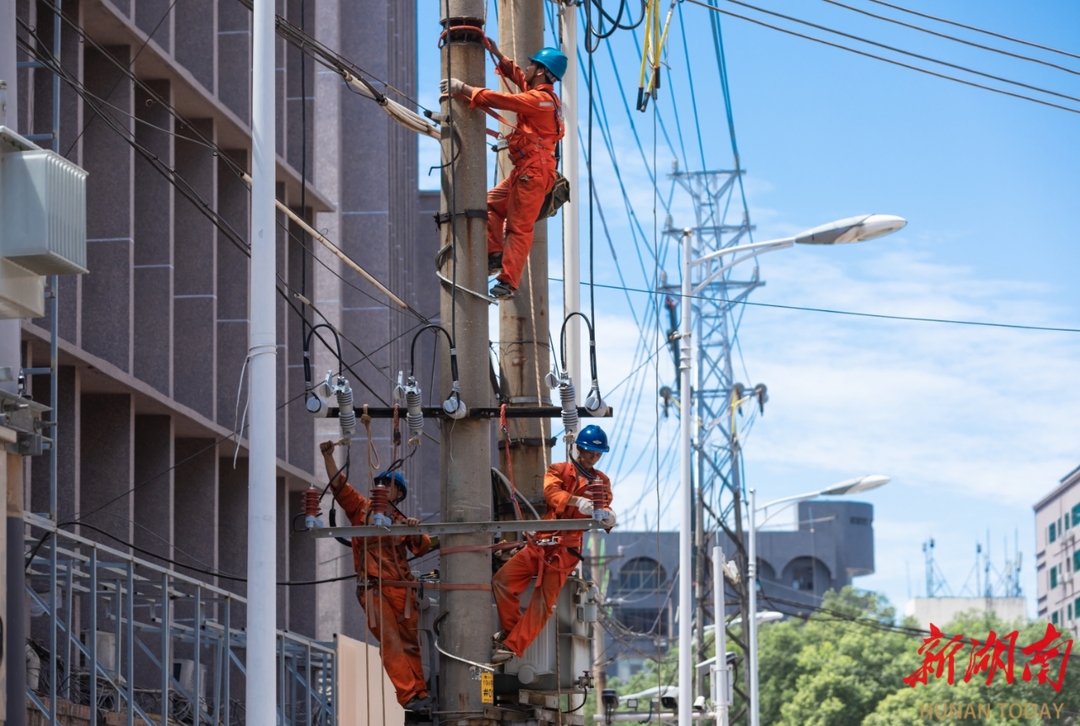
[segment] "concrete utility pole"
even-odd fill
[[[442,273],[462,288],[478,292],[487,290],[486,226],[487,147],[485,141],[485,114],[461,99],[442,99],[442,112],[448,115],[441,144],[443,161],[441,211],[444,221],[440,228],[442,244],[453,246],[443,263]],[[442,592],[442,610],[446,616],[441,626],[440,647],[457,657],[484,664],[490,661],[494,623],[490,589],[491,571],[490,549],[441,555],[441,579],[451,588]],[[487,420],[468,418],[444,422],[441,429],[441,511],[443,523],[491,521],[490,426]],[[488,303],[476,295],[444,284],[441,296],[440,322],[453,336],[462,375],[460,395],[468,406],[490,406],[492,397],[488,375]],[[484,29],[485,0],[441,0],[442,24],[448,32],[442,52],[442,78],[456,77],[477,88],[485,85],[486,52],[476,28]],[[442,656],[439,701],[442,718],[459,724],[482,721],[481,681],[474,677],[474,668],[456,659]],[[491,536],[482,533],[445,535],[444,548],[487,544]],[[445,359],[441,367],[442,391],[451,390],[450,367]]]
[[[276,342],[275,280],[277,236],[275,201],[275,10],[272,0],[255,0],[253,9],[252,104],[252,183],[250,219],[251,246],[250,281],[249,475],[247,553],[248,562],[246,672],[246,713],[249,724],[273,724],[276,719],[276,584]]]
[[[517,294],[499,305],[500,318],[499,341],[502,392],[511,407],[550,405],[550,390],[543,381],[550,368],[548,267],[547,220],[535,224],[532,249]],[[550,420],[541,418],[518,418],[509,420],[512,463],[516,487],[521,494],[536,503],[542,501],[544,472],[550,461],[548,438],[550,434]],[[544,45],[544,5],[533,0],[499,0],[499,46],[501,51],[524,69],[529,59]],[[512,164],[506,151],[498,155],[499,175],[504,178],[511,173]],[[506,474],[505,444],[500,434],[501,465]],[[500,89],[515,92],[521,89],[509,88],[504,80]],[[502,112],[512,122],[517,121],[514,114]],[[504,125],[500,131],[508,135],[512,130]]]

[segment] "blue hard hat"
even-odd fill
[[[609,449],[607,434],[598,425],[589,425],[582,429],[577,436],[575,442],[576,446],[580,449],[594,452],[607,453]]]
[[[382,471],[373,478],[376,484],[382,483],[385,487],[391,482],[396,483],[402,492],[403,497],[408,495],[406,482],[404,476],[398,471]]]
[[[528,59],[541,65],[561,81],[568,64],[567,56],[563,52],[558,49],[549,47],[544,47]]]

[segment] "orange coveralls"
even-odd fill
[[[533,241],[534,226],[545,196],[554,186],[556,170],[555,150],[564,133],[560,101],[554,93],[552,84],[543,83],[531,89],[527,86],[524,72],[508,57],[497,65],[496,72],[521,89],[520,93],[504,93],[476,87],[470,100],[470,108],[480,107],[510,111],[517,114],[516,127],[508,137],[508,150],[513,166],[512,172],[488,193],[488,255],[502,253],[502,271],[496,279],[518,289]]]
[[[556,607],[558,596],[569,574],[577,564],[579,556],[570,550],[580,553],[583,540],[583,531],[566,531],[551,533],[559,540],[557,545],[527,544],[496,572],[492,582],[492,588],[505,638],[504,645],[520,657],[540,633]],[[568,503],[572,496],[586,496],[587,479],[578,472],[571,461],[552,464],[546,471],[544,482],[544,495],[548,508],[542,520],[590,518]],[[520,595],[527,589],[534,574],[537,578],[532,597],[523,615],[520,606]],[[610,502],[611,492],[609,478],[597,469],[589,473],[603,482]]]
[[[372,538],[352,538],[353,559],[358,581],[357,597],[365,612],[369,629],[379,642],[384,667],[396,690],[399,703],[403,705],[415,697],[426,697],[428,693],[423,671],[418,636],[418,617],[415,588],[383,584],[380,588],[379,581],[415,581],[407,562],[408,550],[418,557],[430,551],[430,539],[426,534]],[[354,526],[367,525],[371,501],[346,483],[334,496]],[[395,524],[403,522],[403,517],[391,508],[390,512]]]

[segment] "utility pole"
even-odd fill
[[[486,170],[485,115],[480,109],[469,110],[467,100],[443,97],[441,110],[447,117],[442,138],[441,242],[452,247],[442,263],[442,273],[459,287],[443,284],[439,322],[451,333],[463,378],[460,382],[461,399],[469,406],[490,406],[488,302],[472,292],[485,291],[487,282],[486,215]],[[494,620],[491,604],[491,550],[479,549],[441,555],[443,621],[439,641],[442,649],[456,657],[442,656],[439,701],[442,718],[460,725],[482,722],[481,681],[476,678],[475,668],[455,658],[481,663],[490,661]],[[443,423],[440,436],[442,523],[491,521],[490,430],[487,420],[467,417]],[[486,0],[441,0],[442,24],[447,33],[441,61],[442,78],[456,77],[477,88],[485,85],[486,52],[482,43]],[[490,544],[490,536],[482,533],[445,535],[444,549]],[[441,390],[448,391],[452,385],[448,360],[441,364]]]
[[[272,0],[254,0],[252,34],[252,185],[250,216],[250,286],[249,403],[250,407],[249,450],[249,484],[247,525],[248,567],[246,642],[246,713],[249,724],[270,724],[276,721],[276,524],[276,308],[276,246],[275,53],[275,7]]]
[[[550,349],[547,341],[550,328],[547,227],[547,220],[540,220],[534,227],[533,244],[517,294],[499,304],[500,321],[499,340],[502,393],[511,407],[550,405],[550,390],[544,382],[550,367]],[[535,503],[542,502],[544,476],[549,460],[550,420],[541,418],[514,418],[509,420],[510,453],[516,488],[522,495]],[[523,68],[529,63],[528,59],[544,46],[544,4],[533,0],[499,0],[499,45],[502,52]],[[509,175],[513,166],[505,149],[498,154],[498,168],[502,179]],[[506,444],[500,435],[501,464],[506,472],[505,450]],[[500,90],[515,92],[525,89],[509,88],[502,80]],[[514,114],[503,111],[510,121],[517,121]],[[512,129],[504,125],[500,131],[508,135]]]

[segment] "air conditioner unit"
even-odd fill
[[[87,172],[58,154],[41,148],[5,127],[0,127],[0,220],[0,255],[34,273],[42,275],[86,273],[86,180]]]
[[[172,670],[173,678],[177,681],[187,694],[191,694],[194,690],[194,661],[190,659],[175,659],[172,663]],[[199,665],[199,696],[200,700],[206,699],[207,683],[207,667],[204,663]]]

